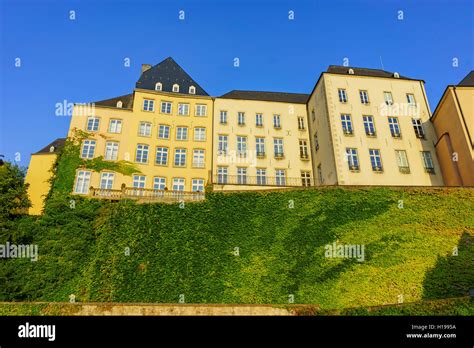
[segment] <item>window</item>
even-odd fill
[[[158,91],[162,91],[162,83],[159,82],[155,84],[155,90]]]
[[[320,163],[317,168],[318,180],[318,181],[321,186],[324,182],[324,179],[322,173],[322,167]]]
[[[166,114],[171,114],[172,112],[172,103],[170,102],[161,102],[161,113]]]
[[[275,114],[274,116],[273,114],[273,120],[274,128],[279,129],[281,128],[281,122],[280,115]]]
[[[156,190],[165,190],[166,186],[166,178],[164,177],[154,177],[153,185],[153,189]]]
[[[309,159],[309,155],[308,151],[307,140],[299,140],[299,144],[300,156],[301,159]]]
[[[178,115],[186,116],[189,115],[189,104],[185,103],[178,103]]]
[[[276,158],[280,158],[284,157],[283,144],[283,139],[281,138],[274,138],[274,155]]]
[[[368,93],[366,90],[361,90],[359,91],[360,95],[360,99],[362,104],[369,104],[369,100]]]
[[[116,104],[117,109],[118,108],[122,108],[123,106],[123,105],[122,101],[118,101]]]
[[[341,120],[343,132],[344,134],[349,135],[353,134],[353,130],[352,125],[351,116],[347,114],[342,114],[341,116]]]
[[[401,137],[400,126],[399,128],[398,118],[396,117],[388,117],[389,126],[392,137],[398,138]]]
[[[381,159],[380,150],[376,149],[369,149],[370,161],[371,161],[372,169],[372,170],[376,172],[380,172],[384,170],[383,169]]]
[[[144,144],[138,144],[137,147],[136,152],[136,156],[135,161],[141,163],[147,163],[148,161],[148,156],[149,146]]]
[[[406,94],[408,104],[411,106],[416,106],[416,102],[415,99],[414,94]]]
[[[265,156],[265,138],[261,137],[256,137],[256,153],[257,157],[261,157]]]
[[[134,175],[133,178],[133,187],[136,188],[145,188],[146,177],[142,175]]]
[[[226,167],[217,167],[217,183],[220,184],[227,184],[228,180],[228,168]]]
[[[407,174],[410,173],[410,170],[408,162],[407,155],[405,150],[395,150],[396,158],[398,167],[400,172],[403,173]]]
[[[196,107],[196,116],[206,116],[207,114],[207,105],[201,104],[197,104]]]
[[[257,185],[266,185],[266,169],[264,169],[260,168],[256,170],[257,176]]]
[[[218,138],[218,155],[225,155],[227,154],[228,144],[228,136],[226,135],[219,135]]]
[[[95,150],[96,142],[95,140],[84,140],[83,143],[82,151],[81,156],[83,158],[93,158]]]
[[[285,186],[286,184],[286,171],[283,169],[276,169],[275,172],[275,184],[278,186]]]
[[[114,177],[114,173],[107,172],[103,172],[102,174],[101,172],[100,184],[100,188],[103,189],[112,189],[113,187]]]
[[[342,103],[346,103],[348,99],[347,98],[346,90],[344,89],[338,89],[339,102],[340,101]]]
[[[189,94],[196,94],[196,88],[194,86],[190,86],[189,89]]]
[[[243,167],[237,167],[237,183],[243,185],[247,184],[247,168]]]
[[[358,171],[359,169],[359,163],[357,149],[353,148],[346,148],[346,157],[348,164],[349,170],[354,171]]]
[[[170,133],[170,126],[164,125],[159,125],[158,138],[161,139],[169,139]]]
[[[185,187],[185,179],[183,178],[173,178],[173,182],[172,189],[174,191],[184,191]]]
[[[177,84],[173,84],[172,89],[173,92],[178,93],[179,91],[179,85]]]
[[[193,152],[193,167],[198,168],[204,168],[205,164],[205,150],[201,149],[194,149]]]
[[[308,187],[311,186],[311,176],[310,172],[306,171],[302,171],[301,174],[302,186]],[[320,167],[319,165],[318,170],[320,173],[321,166]],[[320,180],[322,180],[322,176],[321,175]]]
[[[186,149],[178,148],[179,149],[175,149],[174,165],[180,167],[185,167],[186,165]]]
[[[88,194],[89,190],[91,173],[90,171],[79,171],[77,174],[76,183],[75,187],[74,192],[80,194]]]
[[[87,122],[87,131],[98,131],[99,127],[99,122],[100,122],[99,118],[95,117],[88,117]]]
[[[168,165],[168,148],[164,147],[156,147],[156,151],[155,162],[157,165],[164,165],[164,166]]]
[[[312,120],[315,121],[316,117],[315,112],[313,109],[311,113],[312,115]]]
[[[140,122],[139,126],[139,130],[138,135],[141,136],[147,136],[147,137],[151,136],[151,130],[152,126],[151,123],[147,122]]]
[[[109,132],[112,133],[121,133],[122,125],[122,121],[117,119],[111,119],[109,122]]]
[[[304,117],[298,117],[298,129],[301,130],[305,130],[305,126]]]
[[[176,140],[187,140],[188,138],[188,128],[186,127],[177,127],[176,130]]]
[[[315,149],[316,153],[319,149],[319,144],[317,131],[314,135],[314,139]]]
[[[390,92],[384,92],[384,96],[385,104],[388,105],[393,105],[393,100],[392,93]]]
[[[263,125],[263,114],[259,113],[257,113],[256,116],[256,126],[258,127],[262,127]]]
[[[247,137],[243,136],[237,136],[237,155],[244,157],[246,157],[247,151]]]
[[[111,141],[107,141],[106,144],[105,154],[104,159],[107,160],[117,160],[118,158],[118,153],[119,143],[117,142]]]
[[[227,124],[227,111],[220,111],[220,123],[223,124]]]
[[[243,112],[238,112],[238,125],[245,125],[245,113]]]
[[[197,141],[205,141],[206,139],[206,128],[202,127],[196,127],[198,128],[194,128],[194,140]]]
[[[146,111],[154,111],[154,100],[146,99],[144,99],[143,104],[143,110]]]
[[[425,137],[424,131],[421,119],[412,119],[412,122],[416,136],[417,138],[424,139]]]
[[[192,179],[192,192],[204,192],[204,179]]]
[[[421,151],[421,154],[424,168],[427,173],[435,174],[434,166],[431,154],[429,151]]]
[[[363,118],[364,128],[367,136],[375,136],[376,133],[375,128],[373,116],[363,116]]]

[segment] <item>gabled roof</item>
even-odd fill
[[[113,107],[117,107],[117,103],[118,101],[122,101],[122,108],[127,109],[132,109],[133,107],[133,94],[129,94],[125,95],[100,101],[94,102],[95,105],[102,106]]]
[[[67,138],[58,138],[34,154],[57,154],[62,147],[64,146],[66,139]],[[55,147],[53,149],[53,151],[51,151],[51,147]]]
[[[189,94],[189,87],[193,85],[196,89],[195,95],[208,96],[208,93],[195,81],[170,57],[169,57],[158,64],[143,72],[136,84],[136,88],[154,90],[156,83],[160,82],[162,85],[162,91],[174,93],[173,92],[172,88],[175,83],[179,85],[180,94]]]
[[[348,70],[353,69],[354,75],[361,76],[377,77],[388,78],[395,78],[394,75],[396,73],[378,69],[363,68],[331,65],[327,69],[326,73],[339,74],[350,75]],[[413,79],[405,76],[399,75],[398,79],[413,80],[419,80],[417,79]]]
[[[472,70],[462,79],[457,86],[474,86],[474,70]]]
[[[279,102],[292,103],[305,104],[309,98],[308,94],[291,93],[277,92],[255,91],[233,90],[229,92],[219,97],[219,98],[228,99],[254,100],[268,101]]]

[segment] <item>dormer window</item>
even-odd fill
[[[116,105],[117,108],[122,108],[123,104],[122,101],[118,101]]]
[[[158,91],[162,91],[162,83],[159,82],[155,84],[155,90]]]
[[[179,91],[179,85],[178,84],[174,84],[172,89],[174,93],[175,92],[178,93]]]
[[[196,88],[194,86],[190,86],[189,89],[189,94],[195,94],[196,92]]]
[[[348,70],[348,73],[352,75],[354,75],[354,71],[352,68]]]
[[[394,74],[394,78],[400,78],[400,76],[398,72],[395,72]]]
[[[53,153],[55,151],[55,147],[53,146],[51,146],[49,150],[49,152]]]

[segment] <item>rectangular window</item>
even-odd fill
[[[165,190],[166,186],[166,178],[164,177],[154,177],[153,185],[153,189],[156,190]]]
[[[346,103],[348,99],[347,98],[346,90],[344,89],[338,89],[339,102],[340,101],[342,103]]]
[[[411,106],[416,106],[416,102],[415,99],[414,94],[406,94],[408,104]]]
[[[104,158],[106,160],[117,160],[118,158],[118,150],[119,144],[118,142],[108,141],[106,143],[105,155]]]
[[[136,152],[136,156],[135,161],[139,163],[146,163],[148,162],[148,158],[149,146],[144,144],[138,144],[137,147]]]
[[[302,171],[301,174],[302,186],[308,187],[311,186],[311,176],[310,172],[306,171]],[[318,170],[320,173],[321,166],[320,167],[319,165]],[[322,180],[322,176],[321,175],[320,180]]]
[[[146,99],[144,99],[143,104],[143,110],[146,111],[154,111],[154,100]]]
[[[384,100],[386,105],[393,105],[393,99],[392,94],[393,93],[385,91],[387,92],[384,92]]]
[[[308,150],[307,140],[299,140],[299,144],[300,156],[301,159],[309,159],[309,155]]]
[[[305,126],[304,117],[298,117],[298,129],[301,130],[305,130]]]
[[[79,171],[77,174],[76,182],[74,192],[80,194],[88,194],[90,185],[90,181],[91,173],[90,171]]]
[[[136,188],[145,188],[146,178],[145,176],[141,175],[134,175],[133,178],[133,187]]]
[[[319,149],[319,144],[317,131],[314,135],[314,139],[315,149],[316,153]]]
[[[193,167],[198,168],[204,168],[205,164],[205,150],[201,149],[194,149],[193,152]]]
[[[237,183],[243,185],[247,184],[247,168],[245,167],[237,167]]]
[[[152,126],[151,123],[147,122],[140,122],[139,126],[139,130],[138,135],[141,136],[145,136],[147,137],[151,136],[151,130]]]
[[[188,128],[186,127],[177,127],[176,130],[176,140],[187,140],[188,138]]]
[[[322,172],[322,167],[320,163],[317,168],[318,179],[319,185],[322,185],[324,182],[324,180]]]
[[[227,111],[220,111],[220,123],[223,124],[227,124]]]
[[[172,112],[172,103],[170,102],[161,102],[161,113],[166,114],[171,114]]]
[[[285,186],[286,184],[286,171],[283,169],[276,169],[275,172],[275,184],[278,186]]]
[[[183,178],[173,178],[172,190],[175,191],[184,191],[185,189],[185,179]]]
[[[122,125],[122,121],[120,120],[115,119],[111,119],[109,122],[109,132],[112,133],[121,133]]]
[[[178,115],[186,116],[189,115],[189,104],[185,103],[178,103]]]
[[[283,143],[283,139],[281,138],[274,138],[274,155],[276,158],[280,158],[284,157]]]
[[[114,173],[107,172],[103,172],[102,174],[101,172],[100,184],[100,188],[103,189],[112,189],[113,187],[114,177]]]
[[[159,125],[158,138],[161,139],[169,139],[170,135],[170,126],[164,125]]]
[[[266,185],[266,169],[260,168],[256,170],[257,176],[257,185]]]
[[[204,192],[204,179],[192,179],[192,192]]]
[[[178,148],[179,149],[175,149],[174,165],[180,167],[185,167],[186,165],[186,149],[182,149]]]
[[[87,122],[87,131],[98,131],[99,129],[99,125],[100,119],[96,117],[88,117]]]
[[[246,157],[247,153],[247,137],[243,136],[237,136],[237,155],[239,156]]]
[[[410,170],[406,152],[405,150],[395,150],[397,164],[400,172],[406,174],[410,173]]]
[[[258,127],[262,127],[263,125],[263,114],[259,113],[257,113],[256,116],[256,126]]]
[[[258,157],[262,157],[265,156],[265,138],[261,137],[256,137],[256,154]]]
[[[279,129],[281,128],[281,120],[280,115],[276,114],[274,114],[273,117],[273,122],[274,128]]]
[[[380,152],[380,150],[376,149],[369,149],[370,161],[371,161],[372,169],[373,171],[378,172],[382,172],[383,170]]]
[[[228,146],[228,136],[226,135],[219,135],[218,138],[218,155],[225,155],[227,154]]]
[[[360,95],[360,99],[362,104],[369,104],[369,100],[368,93],[366,90],[361,90],[359,91]]]
[[[416,136],[417,138],[424,139],[425,137],[425,135],[421,119],[414,119],[413,117],[412,122]]]
[[[196,116],[206,116],[207,114],[207,105],[201,104],[196,104]]]
[[[427,173],[429,173],[434,174],[435,172],[434,166],[432,158],[430,151],[421,151],[421,154],[424,168]]]
[[[228,180],[228,168],[226,167],[217,167],[217,180],[218,184],[227,184]]]
[[[194,140],[197,141],[205,141],[206,139],[206,128],[202,127],[196,127],[198,128],[194,128]]]
[[[349,170],[353,171],[357,171],[360,169],[359,166],[359,161],[358,156],[357,149],[353,148],[346,148],[346,157],[348,164]]]
[[[375,136],[376,134],[373,116],[363,116],[363,118],[364,128],[367,136]]]
[[[353,134],[353,130],[351,118],[351,115],[345,114],[341,114],[341,119],[342,129],[344,134],[349,135]]]
[[[156,147],[156,151],[155,162],[157,165],[164,165],[164,166],[168,165],[168,148],[166,147]]]
[[[243,112],[238,112],[238,125],[245,125],[245,113]]]
[[[398,118],[396,117],[388,117],[389,126],[392,137],[398,138],[401,137],[400,126],[399,128]]]
[[[85,140],[84,139],[83,144],[81,155],[82,158],[87,158],[89,159],[94,157],[94,154],[96,145],[96,141],[94,140]]]

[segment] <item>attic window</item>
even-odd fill
[[[49,149],[49,153],[50,151],[51,153],[55,151],[55,147],[53,146],[52,145]]]
[[[174,84],[172,89],[174,93],[175,91],[176,93],[179,92],[179,85],[178,84]]]
[[[122,108],[123,104],[122,101],[118,101],[116,105],[117,108]]]
[[[194,86],[190,86],[189,89],[189,94],[195,94],[196,92],[196,88]]]
[[[354,70],[352,68],[348,70],[348,73],[353,75],[354,74]]]
[[[158,91],[162,91],[162,83],[159,82],[155,84],[155,90]]]
[[[395,72],[394,74],[394,78],[400,78],[400,76],[398,72]]]

